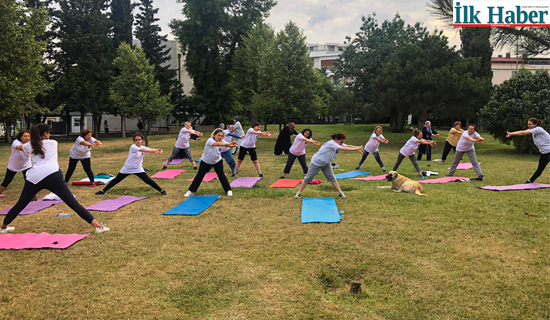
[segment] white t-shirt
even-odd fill
[[[307,141],[304,141],[305,137],[300,133],[301,134],[297,135],[289,151],[294,155],[296,156],[300,156],[305,155],[305,149],[307,145]]]
[[[248,148],[255,148],[255,144],[258,138],[258,135],[252,133],[254,130],[254,128],[249,128],[241,144],[241,147]]]
[[[206,143],[201,159],[206,163],[210,165],[214,165],[222,159],[221,152],[221,147],[212,145],[216,142],[213,138],[209,138]]]
[[[74,159],[78,159],[78,160],[90,158],[91,156],[91,147],[79,144],[83,141],[87,141],[82,137],[80,136],[75,140],[75,145],[71,148],[70,153],[70,157]],[[96,141],[96,139],[92,137],[88,142],[92,144]]]
[[[462,133],[462,134],[460,139],[456,147],[456,151],[462,152],[466,152],[474,149],[474,143],[476,143],[465,138],[466,136],[470,136],[473,140],[474,139],[480,136],[477,132],[475,132],[471,135],[469,135],[467,130]]]
[[[138,150],[145,149],[150,150],[150,148],[143,146],[139,147],[134,143],[130,148],[128,157],[124,165],[120,171],[120,173],[127,174],[131,174],[145,172],[142,166],[143,158],[145,153]]]
[[[380,139],[384,139],[384,137],[381,133],[380,136],[377,136],[376,133],[372,133],[372,134],[369,140],[365,146],[365,150],[370,153],[379,151],[378,150],[378,146],[379,148],[380,141],[376,140],[375,137],[377,137]]]
[[[42,142],[45,157],[41,159],[40,155],[36,155],[32,154],[32,147],[30,143],[28,143],[23,146],[23,150],[31,157],[32,167],[27,171],[26,176],[26,180],[34,184],[38,183],[48,176],[60,170],[57,160],[57,148],[58,144],[56,140],[44,139]]]
[[[346,144],[340,145],[333,140],[330,140],[321,146],[318,152],[314,154],[311,160],[311,164],[321,167],[328,165],[331,161],[335,160],[336,157],[340,148],[346,146]]]
[[[550,153],[550,134],[540,126],[538,126],[532,129],[528,129],[531,133],[533,137],[533,141],[534,143],[538,148],[541,154],[545,154]]]
[[[414,136],[412,136],[400,150],[400,153],[405,156],[408,157],[414,154],[415,154],[415,152],[419,147],[419,143],[416,142],[420,140]],[[425,139],[421,139],[422,142]]]
[[[26,170],[32,166],[30,156],[26,152],[15,149],[15,148],[23,143],[19,140],[15,139],[12,144],[11,148],[11,152],[7,168],[11,171],[16,172],[20,172]]]
[[[189,146],[190,133],[187,133],[188,129],[184,127],[180,131],[177,139],[175,145],[176,148],[183,149],[188,148]]]
[[[229,135],[230,131],[228,130],[223,130],[224,136],[224,142],[229,143],[232,141],[233,137],[232,137]],[[221,147],[221,152],[225,152],[230,149],[228,148],[230,147]]]

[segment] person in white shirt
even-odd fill
[[[220,128],[222,129],[225,136],[224,141],[228,143],[232,141],[233,138],[238,139],[244,139],[244,134],[243,136],[239,136],[233,133],[234,131],[234,126],[232,125],[231,124],[227,130],[225,128],[225,124],[221,123],[223,124],[220,124]],[[231,149],[227,147],[222,147],[221,150],[221,154],[229,166],[232,172],[234,171],[236,164],[233,158],[231,151]]]
[[[422,132],[416,129],[413,133],[413,135],[400,150],[397,160],[393,168],[393,171],[397,171],[398,168],[402,162],[405,157],[409,157],[416,170],[421,178],[424,178],[422,171],[415,156],[415,152],[419,147],[419,145],[423,144],[432,146],[436,144],[436,141],[426,140],[422,140]]]
[[[380,157],[379,153],[378,148],[381,142],[386,144],[390,142],[382,135],[382,126],[376,126],[369,140],[365,146],[364,151],[362,157],[355,170],[359,170],[361,166],[364,162],[369,154],[371,152],[384,173],[386,171],[385,167]]]
[[[128,157],[123,167],[114,179],[110,181],[104,189],[95,193],[97,195],[104,195],[109,190],[130,175],[133,174],[139,177],[143,181],[165,196],[166,192],[160,188],[160,186],[147,175],[142,165],[145,153],[153,153],[156,155],[162,154],[163,150],[161,149],[150,148],[142,145],[144,141],[144,137],[142,133],[138,131],[133,136],[134,143],[130,148]]]
[[[67,171],[65,175],[65,182],[68,183],[70,179],[76,168],[77,163],[80,161],[90,181],[90,187],[95,187],[94,176],[93,172],[91,168],[91,149],[97,147],[101,147],[102,143],[98,140],[94,139],[92,135],[92,131],[88,129],[84,129],[76,140],[74,146],[71,148],[70,153],[69,165]]]
[[[81,205],[76,200],[65,183],[57,161],[58,148],[58,143],[54,140],[50,140],[50,126],[44,123],[31,126],[31,135],[30,142],[23,145],[22,150],[31,157],[32,166],[27,172],[25,184],[18,202],[9,211],[5,217],[3,223],[0,227],[0,235],[12,231],[16,228],[9,226],[11,223],[41,190],[46,189],[56,194],[62,201],[79,215],[84,220],[94,227],[96,233],[101,233],[111,230],[103,224],[98,223],[90,213]]]
[[[245,133],[241,124],[238,117],[236,115],[233,120],[234,122],[234,133],[239,136],[243,136],[246,134]],[[235,155],[239,149],[243,138],[239,139],[236,139],[237,144],[238,142],[238,147],[233,148],[233,153],[231,154]]]
[[[17,172],[22,172],[24,178],[26,178],[26,173],[29,168],[31,168],[31,163],[30,156],[22,150],[23,145],[30,141],[30,131],[26,130],[20,130],[12,144],[11,151],[5,177],[0,187],[0,195],[4,192],[12,181],[15,176]]]
[[[542,128],[542,121],[536,118],[530,118],[527,123],[528,129],[526,130],[511,132],[507,132],[507,138],[510,138],[514,136],[518,136],[527,135],[531,134],[533,139],[534,144],[538,147],[540,153],[539,164],[537,169],[530,179],[525,182],[528,183],[533,183],[542,173],[550,161],[550,135],[547,131]]]
[[[200,162],[198,171],[192,183],[184,196],[188,197],[197,191],[205,176],[213,167],[223,188],[227,195],[228,196],[232,196],[232,192],[231,187],[223,169],[223,161],[221,153],[221,148],[229,148],[237,146],[237,142],[228,142],[224,141],[224,132],[220,127],[212,132],[211,137],[207,140]]]
[[[239,168],[247,153],[250,154],[251,159],[258,173],[260,178],[263,178],[263,175],[261,171],[260,165],[257,159],[256,146],[256,142],[259,136],[266,137],[272,136],[269,131],[263,132],[260,129],[261,125],[259,122],[255,122],[252,128],[248,129],[248,130],[239,148],[239,154],[237,163],[231,177],[235,177],[236,174],[239,170]]]
[[[474,124],[470,124],[467,131],[463,132],[463,133],[458,143],[456,148],[454,160],[451,166],[449,172],[445,175],[448,177],[453,176],[456,169],[460,163],[465,153],[467,154],[474,169],[478,177],[470,180],[477,181],[483,181],[484,177],[482,173],[481,168],[477,160],[474,145],[474,143],[483,143],[484,139],[476,132],[477,128]]]
[[[298,199],[302,197],[302,192],[313,179],[318,172],[322,170],[328,182],[332,183],[339,193],[339,198],[346,198],[340,187],[338,182],[334,175],[331,162],[334,161],[339,151],[356,151],[362,153],[364,148],[361,146],[353,146],[345,144],[346,136],[340,132],[331,136],[332,140],[329,141],[322,145],[318,152],[312,157],[308,171],[299,189],[294,198]]]
[[[196,164],[191,154],[189,141],[192,134],[199,136],[199,137],[203,135],[201,132],[193,130],[189,121],[184,123],[185,125],[180,131],[173,150],[171,156],[166,160],[168,165],[174,158],[185,158],[189,159],[195,170],[198,170]],[[166,164],[161,170],[168,169]]]
[[[287,162],[283,172],[283,176],[281,176],[281,179],[284,179],[288,173],[290,173],[292,167],[296,159],[297,158],[302,168],[304,176],[308,171],[308,167],[306,161],[306,154],[305,149],[308,143],[314,144],[319,147],[320,143],[312,139],[312,131],[309,129],[305,129],[299,134],[298,134],[289,150]]]

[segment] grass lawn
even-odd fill
[[[339,181],[349,199],[338,199],[336,190],[319,174],[324,183],[304,189],[304,197],[336,197],[337,206],[346,212],[340,224],[300,224],[301,200],[292,199],[297,189],[267,189],[281,174],[287,158],[271,156],[276,136],[258,140],[259,159],[265,178],[252,189],[236,188],[232,199],[222,195],[207,211],[196,217],[162,216],[163,212],[180,203],[195,173],[188,162],[173,167],[189,170],[172,180],[156,180],[169,194],[164,198],[136,177],[130,177],[101,197],[92,195],[103,188],[70,187],[84,207],[125,194],[150,197],[114,212],[91,212],[98,220],[107,223],[112,231],[101,235],[93,235],[66,250],[36,250],[0,251],[0,319],[512,319],[545,319],[549,317],[550,288],[549,251],[549,190],[498,192],[480,190],[475,186],[523,183],[536,169],[539,155],[518,155],[512,147],[500,144],[485,133],[486,143],[475,145],[486,181],[478,182],[423,185],[426,198],[377,188],[389,184],[384,181]],[[32,215],[18,217],[12,224],[18,232],[85,233],[93,230],[63,203]],[[126,159],[132,138],[122,139],[102,139],[104,148],[92,150],[92,168],[96,174],[102,172],[117,174]],[[315,140],[326,142],[332,133],[342,132],[348,136],[347,144],[364,145],[375,126],[310,126]],[[145,155],[144,167],[157,171],[173,149],[175,135],[151,136],[149,146],[164,148],[163,156]],[[386,133],[390,143],[380,147],[381,158],[390,170],[402,145],[411,135]],[[0,202],[0,209],[15,204],[23,185],[22,175],[17,175]],[[354,170],[361,155],[356,152],[340,152],[336,160],[342,172]],[[72,141],[59,144],[59,163],[64,172],[67,167]],[[201,185],[197,194],[224,194],[220,183],[216,180]],[[452,152],[446,164],[420,162],[421,167],[444,174],[452,161]],[[382,173],[371,154],[361,169],[377,175]],[[399,172],[411,178],[417,178],[412,164],[405,158]],[[257,175],[248,157],[241,167],[241,177]],[[193,156],[199,159],[206,139],[191,142]],[[0,148],[0,169],[7,166],[9,146],[2,144]],[[440,158],[447,132],[437,139],[433,158]],[[349,291],[351,281],[361,281],[363,293],[352,296]],[[303,178],[297,161],[288,178]],[[79,180],[86,177],[80,163],[72,178]],[[476,177],[473,170],[456,171],[456,176]],[[550,168],[536,182],[550,183]],[[310,145],[306,150],[309,159],[319,148]],[[70,212],[70,218],[56,218],[59,212]],[[307,128],[298,124],[297,131]]]

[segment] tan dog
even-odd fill
[[[416,181],[410,179],[402,175],[401,175],[394,171],[390,171],[386,177],[386,180],[392,183],[391,189],[396,192],[413,193],[417,194],[421,196],[427,196],[424,194],[422,194],[422,187],[420,183]]]

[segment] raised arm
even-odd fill
[[[159,155],[163,153],[163,151],[162,149],[148,148],[141,148],[140,147],[139,152],[149,153],[153,153],[157,155]]]
[[[243,138],[242,137],[233,133],[228,133],[228,135],[234,138],[241,139],[239,138]]]
[[[506,137],[509,138],[515,136],[519,136],[528,135],[532,133],[528,130],[519,130],[521,131],[517,131],[511,132],[507,131],[507,133]]]
[[[312,139],[309,139],[304,137],[303,140],[309,143],[311,143],[318,146],[321,144],[319,142]]]
[[[211,145],[213,146],[220,147],[238,147],[238,143],[234,141],[233,141],[229,143],[225,142],[215,142]]]
[[[188,133],[196,135],[202,137],[203,135],[204,134],[198,131],[196,131],[192,129],[188,129],[187,132]]]
[[[260,131],[251,131],[252,135],[253,134],[259,135],[265,137],[270,137],[271,135],[271,133],[267,131],[264,132]]]
[[[337,150],[346,151],[357,151],[361,153],[363,153],[363,146],[354,146],[349,145],[342,147]]]

